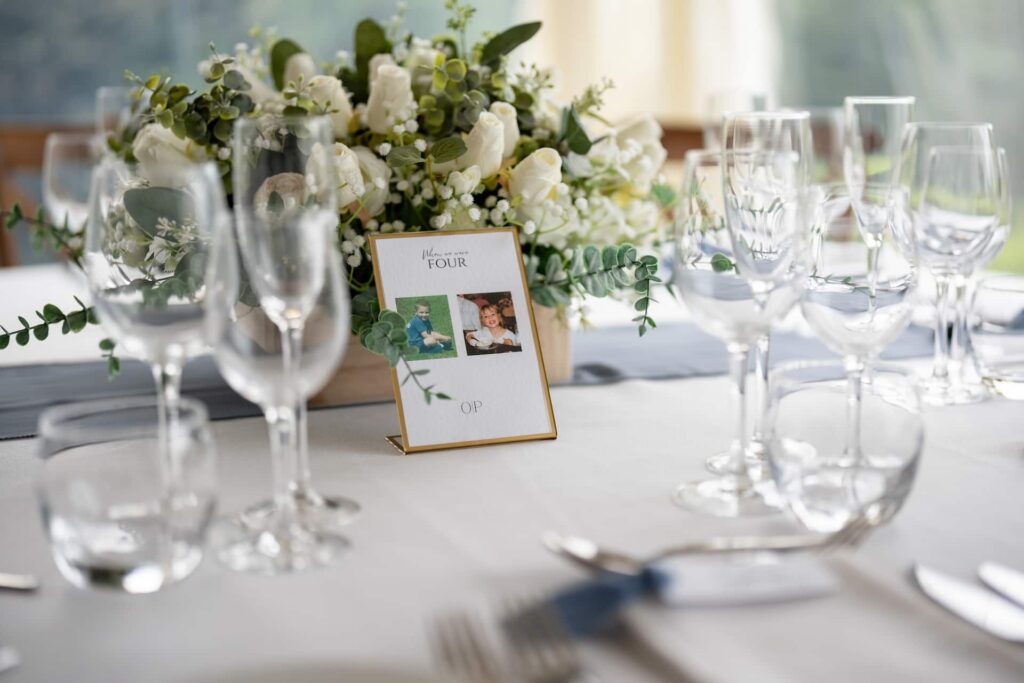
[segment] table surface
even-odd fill
[[[364,505],[364,514],[350,527],[351,551],[334,566],[308,573],[274,578],[234,574],[209,558],[187,581],[151,596],[75,590],[58,575],[41,528],[32,485],[37,466],[34,440],[0,442],[0,571],[37,573],[44,585],[34,596],[0,592],[0,642],[20,651],[23,665],[1,677],[5,683],[37,681],[287,681],[408,682],[434,680],[425,624],[443,610],[498,604],[502,597],[550,590],[582,578],[580,573],[540,547],[539,535],[548,528],[581,535],[636,554],[709,534],[788,531],[795,527],[782,516],[742,521],[705,518],[679,510],[669,502],[669,492],[679,482],[704,476],[703,458],[722,448],[732,426],[725,377],[627,382],[606,386],[553,389],[559,439],[411,456],[398,455],[382,438],[397,429],[394,407],[388,404],[316,411],[310,415],[310,442],[315,479],[321,491],[352,496]],[[1021,680],[1024,676],[1024,649],[1000,642],[954,618],[921,596],[907,575],[915,560],[968,579],[986,559],[1024,568],[1024,404],[1001,401],[925,412],[927,440],[914,490],[902,512],[851,557],[836,565],[842,588],[830,597],[777,605],[672,610],[649,604],[632,610],[626,632],[582,646],[585,662],[605,683],[686,680]],[[214,422],[221,474],[220,512],[235,513],[270,490],[267,434],[258,418]]]

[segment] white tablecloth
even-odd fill
[[[546,528],[578,533],[636,553],[712,533],[789,529],[783,518],[741,522],[703,518],[674,508],[667,496],[675,483],[702,475],[702,458],[722,446],[731,425],[724,377],[554,389],[559,440],[410,456],[399,456],[382,438],[397,427],[393,406],[384,404],[311,413],[313,464],[321,490],[352,495],[366,510],[351,530],[352,550],[336,567],[278,579],[233,574],[209,560],[184,582],[156,595],[138,597],[72,588],[56,574],[40,526],[33,491],[34,441],[0,442],[0,570],[38,573],[45,585],[37,595],[0,594],[0,641],[19,649],[25,662],[3,681],[417,681],[433,671],[425,633],[426,619],[440,610],[553,587],[582,576],[543,549],[537,539]],[[677,642],[676,658],[694,680],[825,680],[904,680],[929,675],[931,680],[1021,680],[1024,650],[998,641],[957,621],[917,593],[906,574],[915,559],[967,578],[984,559],[1024,567],[1024,405],[999,402],[931,411],[927,416],[928,441],[915,488],[903,512],[843,566],[843,590],[831,597],[786,605],[671,611],[642,606],[630,619],[662,649]],[[214,423],[221,460],[224,511],[236,511],[269,489],[267,438],[258,419]],[[684,672],[654,671],[652,661],[610,639],[584,648],[587,664],[607,682],[686,680]]]

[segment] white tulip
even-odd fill
[[[435,170],[442,173],[446,173],[453,169],[458,170],[466,169],[474,165],[478,166],[482,177],[487,179],[497,173],[500,168],[503,158],[504,144],[504,126],[499,118],[495,114],[488,112],[482,112],[468,135],[463,136],[468,150],[454,161],[441,164],[435,166]]]
[[[372,132],[383,134],[387,134],[396,123],[405,121],[414,111],[414,102],[409,71],[392,64],[383,64],[378,69],[376,78],[370,86],[370,93],[365,112],[365,121]]]
[[[193,164],[209,159],[205,149],[188,139],[180,139],[169,129],[158,123],[150,123],[142,128],[137,134],[132,145],[132,152],[138,162],[140,174],[154,185],[163,186],[180,186],[186,182],[186,173]]]
[[[284,83],[295,82],[293,83],[308,82],[317,74],[317,68],[314,60],[308,53],[302,52],[291,55],[286,62],[284,72]]]
[[[383,160],[367,147],[359,146],[350,150],[356,155],[365,186],[365,192],[362,198],[366,215],[372,217],[380,213],[385,207],[390,191],[389,184],[392,172],[384,160]]]
[[[652,116],[646,115],[617,130],[616,140],[620,149],[629,158],[622,161],[624,169],[636,187],[642,191],[647,191],[665,163],[667,152],[661,143],[662,129]]]
[[[520,135],[517,119],[517,113],[514,106],[506,102],[497,101],[492,103],[490,110],[500,120],[504,127],[503,158],[508,158],[512,156]]]
[[[481,171],[478,166],[474,165],[460,171],[453,171],[448,175],[447,185],[452,188],[454,196],[461,196],[473,192],[481,180]]]
[[[353,110],[348,96],[340,80],[333,76],[325,75],[316,75],[309,80],[309,93],[316,103],[325,107],[332,122],[332,127],[336,138],[347,137],[349,124],[352,117]]]
[[[365,193],[366,187],[363,178],[358,157],[350,148],[341,143],[335,143],[330,149],[330,162],[333,166],[338,194],[338,207],[346,207],[356,201]],[[315,177],[322,175],[325,162],[324,156],[328,153],[322,144],[316,143],[311,150],[306,173]]]
[[[513,197],[520,197],[523,206],[534,206],[551,197],[553,191],[562,180],[561,168],[562,160],[558,152],[552,148],[542,148],[535,151],[516,165],[510,172],[509,190]]]

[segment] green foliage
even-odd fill
[[[649,306],[654,300],[651,295],[651,285],[663,282],[657,275],[658,259],[650,254],[638,257],[635,246],[624,244],[606,246],[602,249],[592,245],[576,247],[566,259],[560,251],[550,250],[543,260],[536,254],[527,255],[525,265],[532,299],[539,305],[553,307],[568,305],[575,294],[587,294],[598,297],[604,297],[617,290],[629,287],[639,294],[634,306],[639,315],[632,320],[637,323],[640,337],[649,329],[657,326],[648,314]]]
[[[461,136],[452,136],[437,141],[430,146],[429,153],[435,163],[442,163],[456,159],[467,151],[467,147]]]
[[[305,51],[298,44],[289,39],[280,39],[275,42],[271,50],[270,57],[270,70],[273,81],[278,90],[283,90],[286,84],[284,80],[284,76],[288,60],[296,54],[299,54]],[[225,85],[229,85],[228,84],[225,78]]]
[[[724,253],[718,252],[712,256],[711,261],[710,261],[713,271],[719,273],[726,272],[736,269],[735,263],[728,258]]]
[[[97,324],[94,309],[86,306],[79,298],[73,297],[80,308],[66,312],[56,305],[51,303],[45,304],[41,311],[35,311],[35,315],[40,322],[33,324],[23,316],[17,316],[21,329],[12,332],[0,324],[0,350],[7,348],[13,335],[15,343],[20,346],[25,346],[34,338],[38,341],[43,341],[49,337],[51,326],[59,324],[62,335],[81,332],[88,324]]]
[[[592,143],[583,127],[578,114],[574,106],[571,106],[563,110],[561,138],[565,143],[569,150],[578,154],[585,155],[592,148]]]
[[[389,166],[396,168],[407,166],[420,163],[424,161],[422,154],[414,145],[410,144],[392,148],[388,154],[386,160]]]
[[[156,236],[158,231],[158,221],[163,218],[181,225],[193,219],[194,209],[191,197],[183,191],[165,187],[131,188],[124,193],[124,204],[128,213],[143,232],[151,238]]]
[[[480,63],[484,65],[493,66],[504,56],[508,54],[517,47],[531,39],[541,28],[541,22],[531,22],[514,26],[498,34],[489,40],[484,47],[480,57]]]
[[[49,249],[63,255],[76,265],[80,266],[83,252],[83,243],[82,234],[85,226],[77,226],[79,231],[73,231],[67,222],[67,216],[62,227],[47,222],[41,206],[34,217],[25,215],[19,204],[14,204],[10,211],[0,211],[0,223],[10,230],[22,225],[26,226],[32,237],[33,247],[37,250]]]

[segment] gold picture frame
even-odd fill
[[[419,240],[442,237],[458,239],[462,236],[508,234],[511,238],[511,246],[514,250],[531,332],[548,426],[546,430],[535,433],[415,445],[409,446],[409,431],[397,368],[390,369],[400,427],[402,435],[387,436],[385,440],[404,454],[410,454],[438,450],[475,447],[479,446],[537,440],[557,439],[557,429],[544,362],[517,231],[514,227],[503,227],[450,231],[430,231],[389,234],[377,234],[369,236],[369,245],[378,298],[382,308],[386,307],[386,283],[382,277],[381,256],[378,246],[384,240]]]

